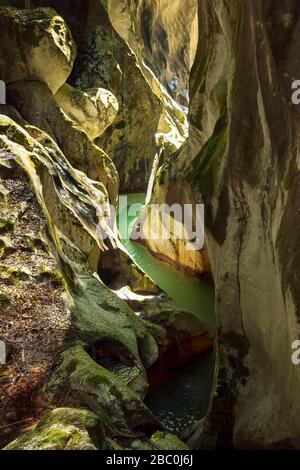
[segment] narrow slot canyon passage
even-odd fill
[[[81,450],[173,452],[208,449],[300,449],[299,294],[300,258],[299,81],[300,10],[298,0],[0,0],[0,448],[7,450]]]
[[[0,269],[5,313],[15,312],[12,323],[3,322],[0,334],[9,350],[0,391],[5,404],[1,417],[5,431],[0,441],[7,448],[69,448],[74,434],[79,433],[79,448],[128,449],[188,449],[187,438],[207,412],[213,380],[215,353],[214,286],[206,248],[187,249],[194,241],[198,220],[191,210],[190,219],[193,234],[188,239],[185,220],[170,212],[170,234],[165,243],[163,238],[132,240],[132,232],[142,217],[160,231],[147,212],[158,199],[171,207],[195,206],[193,191],[179,176],[182,170],[169,169],[185,151],[189,135],[189,76],[197,44],[197,6],[195,0],[189,0],[191,8],[185,25],[181,20],[183,5],[177,4],[174,12],[168,4],[167,17],[161,2],[128,2],[122,0],[123,8],[114,1],[33,1],[24,3],[17,1],[0,2],[0,27],[7,39],[0,55],[0,69],[6,88],[7,102],[0,105],[0,137],[1,177],[4,183],[0,217],[7,222],[0,235],[6,236],[1,246],[4,263]],[[27,212],[26,184],[14,198],[10,180],[17,167],[32,189],[32,198],[41,209],[36,217],[42,230],[37,232],[33,243]],[[7,61],[6,46],[15,52],[15,68]],[[40,365],[44,334],[49,342]],[[53,298],[48,306],[46,292],[48,284]],[[27,312],[38,312],[35,325]],[[183,232],[180,239],[175,237],[178,227]],[[17,250],[20,233],[25,233],[21,243]],[[45,253],[54,258],[51,267]],[[175,30],[179,23],[180,30],[175,42]],[[21,406],[20,397],[31,406]],[[13,44],[12,30],[18,41]],[[20,175],[12,180],[16,186]]]
[[[213,379],[214,365],[213,336],[215,329],[214,304],[214,284],[212,279],[196,279],[179,271],[175,268],[151,255],[144,246],[130,239],[134,225],[145,203],[146,194],[126,194],[128,205],[118,212],[118,226],[121,231],[121,238],[123,243],[133,260],[162,291],[158,294],[145,297],[136,295],[131,304],[140,316],[145,319],[151,320],[151,314],[147,318],[147,311],[151,310],[151,305],[164,311],[164,305],[170,299],[174,301],[173,308],[182,309],[196,316],[207,323],[211,330],[211,334],[202,333],[191,340],[187,338],[181,343],[180,338],[174,337],[174,343],[169,351],[165,352],[161,356],[148,372],[150,387],[145,402],[167,429],[179,435],[190,426],[196,423],[205,416],[208,408]],[[142,302],[144,307],[139,312]],[[122,228],[120,223],[122,218]]]

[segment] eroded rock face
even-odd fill
[[[167,202],[168,197],[174,202],[183,203],[179,188],[186,188],[190,203],[206,203],[206,243],[216,287],[216,312],[218,324],[218,352],[219,360],[211,411],[206,422],[200,424],[188,443],[195,447],[254,447],[299,446],[299,372],[291,360],[291,344],[299,335],[299,297],[297,284],[299,265],[297,228],[300,223],[295,201],[299,200],[299,181],[298,157],[300,116],[298,107],[293,106],[291,100],[291,83],[300,73],[297,51],[299,47],[299,9],[295,2],[281,2],[276,9],[273,2],[239,2],[226,1],[222,2],[199,2],[199,42],[190,82],[190,134],[188,143],[168,162],[164,164],[152,198],[153,202]]]
[[[56,1],[50,2],[60,13],[66,15],[73,33],[78,39],[78,56],[70,79],[70,83],[84,92],[92,88],[105,88],[112,92],[117,98],[119,105],[119,111],[114,122],[96,142],[102,148],[109,154],[114,161],[119,172],[122,192],[141,191],[146,191],[147,185],[155,155],[162,146],[162,140],[167,156],[185,140],[187,133],[186,118],[184,114],[168,95],[162,89],[157,79],[153,80],[146,76],[146,69],[142,69],[136,56],[132,50],[120,35],[113,28],[110,17],[100,1],[92,0],[80,5],[80,2],[67,2],[63,5]],[[149,77],[154,74],[149,70]]]
[[[173,177],[172,173],[166,174],[167,163],[158,170],[151,199],[148,205],[143,208],[139,218],[136,223],[135,231],[144,235],[138,241],[146,246],[149,251],[157,258],[170,264],[179,270],[192,276],[201,277],[211,275],[211,269],[206,248],[202,248],[200,239],[202,227],[199,222],[195,223],[192,216],[188,216],[185,207],[189,206],[192,207],[191,214],[194,213],[194,220],[196,212],[193,192],[188,184],[181,178]],[[133,231],[132,237],[136,236]]]
[[[3,152],[1,148],[0,165],[1,187],[0,212],[0,254],[1,258],[0,269],[0,337],[6,344],[8,354],[5,368],[1,368],[0,400],[3,405],[0,412],[0,421],[3,428],[0,438],[0,447],[13,438],[12,431],[18,430],[10,428],[11,423],[28,419],[27,424],[39,414],[34,400],[45,376],[49,373],[66,341],[71,338],[69,330],[71,323],[71,311],[65,300],[66,290],[58,263],[52,255],[45,236],[46,222],[27,177],[16,167],[8,168],[9,160],[4,167]]]
[[[172,435],[164,432],[143,401],[148,385],[146,370],[152,367],[158,358],[160,342],[166,333],[160,323],[168,323],[166,330],[190,336],[191,331],[183,325],[179,312],[160,312],[157,325],[138,317],[125,301],[100,280],[101,262],[113,264],[116,259],[121,271],[130,261],[115,231],[114,218],[108,203],[116,203],[118,191],[118,177],[114,164],[105,151],[90,141],[106,130],[96,142],[111,153],[120,171],[123,189],[145,189],[154,156],[163,148],[162,159],[177,148],[186,136],[186,122],[183,114],[149,72],[141,68],[136,55],[113,29],[110,18],[97,0],[86,2],[65,2],[62,9],[69,18],[79,46],[78,60],[69,79],[75,90],[65,83],[74,63],[75,47],[64,21],[51,9],[24,11],[6,9],[2,16],[4,35],[12,32],[10,40],[18,42],[18,47],[8,41],[2,45],[12,47],[15,53],[14,64],[10,63],[6,50],[2,49],[3,65],[7,74],[9,106],[2,107],[0,118],[0,173],[6,176],[9,172],[27,183],[33,206],[39,206],[39,219],[44,238],[28,237],[28,250],[33,250],[33,261],[26,256],[22,266],[6,265],[0,269],[1,281],[18,287],[0,293],[1,308],[17,309],[26,288],[37,282],[54,284],[53,292],[41,287],[42,294],[48,293],[55,316],[48,327],[56,326],[55,320],[64,322],[63,326],[54,330],[59,339],[59,351],[64,351],[59,360],[58,351],[53,351],[52,362],[59,364],[49,381],[48,369],[42,373],[37,388],[47,408],[70,406],[68,410],[58,408],[44,418],[33,431],[7,446],[12,449],[128,449],[186,449],[185,445]],[[7,206],[7,189],[4,185],[0,190],[1,234],[0,251],[8,256],[18,243],[10,237],[17,219],[23,217],[23,206],[15,218],[11,205]],[[156,288],[134,267],[126,279],[134,290]],[[49,257],[44,256],[47,266],[38,273],[39,262],[34,263],[36,244],[45,239]],[[112,107],[103,105],[108,112],[103,123],[99,117],[99,87],[111,90],[101,94],[112,100]],[[34,313],[34,301],[40,301],[34,289],[23,309]],[[74,92],[82,105],[82,115],[72,102]],[[118,99],[121,110],[114,121],[116,106],[114,95]],[[24,218],[24,237],[31,222]],[[97,417],[88,411],[73,409],[84,406],[94,411]],[[20,194],[25,198],[27,189],[24,183]],[[9,75],[14,66],[17,72],[13,79]],[[46,379],[47,385],[45,394],[40,390]],[[19,241],[24,242],[18,231]],[[63,3],[52,1],[51,5]]]
[[[63,3],[57,0],[36,0],[35,6],[49,5],[66,19],[78,46],[78,56],[68,84],[85,93],[94,88],[104,88],[116,95],[119,105],[119,112],[113,123],[96,142],[114,161],[119,172],[122,192],[146,191],[154,157],[163,147],[165,157],[177,149],[187,137],[187,122],[185,114],[165,90],[151,69],[143,64],[135,54],[138,50],[131,41],[129,47],[121,30],[114,30],[107,3],[93,0],[87,2],[67,0]],[[143,38],[138,35],[135,41],[144,51]],[[126,8],[121,15],[127,16]]]
[[[72,77],[76,86],[83,90],[98,87],[106,88],[113,92],[119,101],[119,112],[114,122],[107,131],[97,140],[97,144],[104,149],[114,159],[120,178],[122,191],[145,191],[150,174],[152,164],[157,148],[155,137],[163,106],[159,99],[155,96],[146,80],[133,52],[114,30],[105,11],[98,2],[90,2],[86,16],[82,21],[83,34],[76,63]]]
[[[116,97],[109,91],[101,88],[82,91],[74,88],[67,84],[64,84],[58,91],[55,96],[57,102],[70,118],[74,120],[79,127],[86,132],[90,140],[94,140],[98,137],[103,134],[106,129],[112,124],[117,114],[119,106]]]
[[[188,83],[189,71],[192,66],[197,46],[198,25],[197,20],[197,0],[188,0],[184,2],[180,0],[173,1],[167,0],[148,0],[144,1],[138,0],[134,2],[127,0],[107,0],[106,4],[110,19],[115,29],[130,45],[139,57],[140,63],[150,67],[159,81],[177,101],[187,108],[188,104]]]
[[[78,374],[74,374],[74,381],[69,391],[75,390],[88,397],[91,383],[89,377],[86,381],[75,381],[86,368],[92,373],[94,366],[96,372],[100,370],[100,382],[92,383],[94,393],[99,388],[98,414],[102,408],[100,386],[103,374],[109,388],[111,399],[116,393],[115,404],[115,413],[122,417],[122,407],[127,405],[126,399],[120,402],[117,399],[119,387],[123,387],[127,394],[140,404],[140,408],[144,410],[145,418],[156,427],[150,413],[139,396],[132,390],[138,390],[142,396],[147,388],[144,367],[149,367],[157,359],[158,351],[156,343],[141,320],[136,317],[129,307],[104,285],[93,271],[92,266],[97,264],[93,259],[96,255],[95,250],[101,251],[104,247],[97,230],[97,217],[102,231],[108,231],[109,236],[107,240],[113,242],[115,236],[95,207],[106,209],[105,188],[99,184],[87,178],[85,174],[74,170],[51,138],[41,130],[25,124],[26,130],[19,126],[7,116],[1,115],[0,122],[0,139],[2,171],[10,169],[17,175],[16,168],[26,173],[45,218],[49,246],[58,263],[58,279],[62,276],[69,307],[73,313],[72,318],[73,341],[80,338],[82,346],[78,354]],[[121,344],[124,351],[123,355],[132,365],[132,371],[136,369],[139,380],[129,381],[128,385],[112,373],[98,365],[82,348],[101,340]],[[34,433],[20,443],[26,448],[51,445],[42,430],[40,435]],[[7,268],[7,274],[21,284],[30,280],[34,273],[22,268],[11,273]],[[61,447],[67,434],[71,438],[76,429],[69,429],[66,422],[66,428],[62,429],[63,439],[56,444]],[[69,367],[75,359],[75,353],[68,356],[68,351],[64,354],[68,361],[68,378],[70,371]],[[5,301],[16,307],[16,298],[6,297]],[[134,424],[134,417],[128,421],[128,433]],[[73,219],[77,220],[77,230],[72,229]],[[66,380],[55,384],[66,388]],[[28,297],[28,308],[32,309],[31,298]],[[48,279],[51,275],[48,271],[42,274]],[[63,217],[59,216],[63,209]],[[67,323],[67,330],[71,326]],[[65,370],[62,365],[60,371]]]
[[[52,9],[21,10],[9,7],[0,7],[1,44],[0,49],[0,73],[1,79],[8,83],[24,80],[39,80],[47,84],[50,90],[54,93],[61,87],[71,73],[76,54],[76,47],[68,27],[62,18]]]
[[[217,396],[214,397],[208,423],[195,434],[193,442],[199,445],[233,445],[239,447],[297,446],[300,432],[298,416],[300,411],[299,389],[300,385],[299,369],[291,363],[291,343],[299,337],[299,289],[297,281],[299,274],[299,212],[296,207],[299,196],[299,167],[298,162],[300,110],[291,104],[291,84],[293,79],[300,76],[298,54],[300,39],[298,3],[285,1],[279,3],[258,1],[237,2],[227,1],[210,3],[201,1],[199,5],[199,44],[191,79],[191,122],[206,143],[184,172],[196,195],[196,201],[205,201],[208,252],[212,261],[217,294],[216,308],[219,336],[219,367],[220,373]]]
[[[45,84],[37,81],[25,81],[23,82],[17,82],[8,86],[7,91],[9,104],[13,105],[29,123],[42,130],[55,140],[58,145],[71,164],[78,170],[85,172],[91,179],[100,181],[108,191],[110,202],[115,205],[118,191],[118,175],[115,167],[109,156],[100,148],[90,141],[88,137],[59,107],[50,91]]]

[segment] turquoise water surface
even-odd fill
[[[206,414],[213,380],[214,353],[209,353],[203,356],[194,359],[171,374],[161,383],[150,386],[145,402],[155,415],[165,426],[168,430],[178,435],[190,425],[196,423]],[[153,257],[143,246],[130,240],[128,236],[139,213],[128,217],[128,209],[134,204],[139,204],[140,208],[145,202],[145,194],[130,194],[127,201],[128,205],[119,213],[118,222],[120,229],[120,220],[127,221],[128,230],[123,232],[122,240],[124,245],[134,261],[153,281],[163,291],[181,307],[205,320],[211,328],[215,330],[214,303],[214,282],[195,279],[178,271],[169,265]]]
[[[141,245],[130,240],[124,233],[122,239],[124,245],[137,265],[153,280],[155,284],[171,298],[181,307],[207,321],[211,328],[215,329],[214,304],[214,285],[212,281],[196,279],[181,272],[169,265],[155,258]],[[136,204],[143,205],[145,198],[145,194],[131,194],[127,196],[128,198],[128,207]],[[138,214],[129,217],[127,214],[128,228],[128,233],[131,233],[131,229],[135,221]],[[121,211],[119,218],[123,215]]]

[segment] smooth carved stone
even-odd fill
[[[53,94],[64,84],[72,70],[76,54],[76,46],[67,25],[61,17],[52,8],[39,8],[32,10],[21,10],[10,7],[1,7],[0,12],[0,27],[1,33],[0,56],[0,73],[1,79],[8,83],[24,80],[38,80],[47,84]]]
[[[83,91],[74,88],[67,84],[64,84],[60,89],[55,96],[57,102],[60,106],[72,120],[74,120],[79,127],[86,132],[90,140],[93,140],[102,135],[107,128],[112,124],[117,114],[119,107],[117,99],[110,91],[100,88],[91,89]]]

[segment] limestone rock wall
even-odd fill
[[[127,41],[142,61],[151,68],[158,79],[176,100],[184,106],[188,106],[188,87],[189,71],[193,63],[197,45],[198,26],[197,17],[197,2],[193,0],[182,1],[158,0],[138,0],[134,1],[124,0],[120,1],[114,0],[107,0],[106,4],[112,24],[118,33]]]
[[[291,361],[291,343],[299,337],[299,288],[296,280],[299,276],[299,212],[297,208],[299,197],[299,108],[291,104],[291,81],[300,75],[300,65],[298,60],[300,12],[298,2],[230,1],[199,1],[199,42],[190,85],[191,102],[190,121],[203,144],[199,152],[191,142],[191,152],[183,176],[191,185],[197,201],[203,201],[206,205],[207,247],[212,264],[216,290],[216,311],[218,326],[219,359],[216,388],[208,421],[193,437],[197,445],[213,445],[247,447],[297,446],[300,431],[297,417],[300,410],[299,390],[300,373]]]
[[[20,10],[16,8],[0,8],[1,45],[0,54],[0,71],[1,79],[8,83],[24,80],[39,80],[45,82],[54,94],[64,83],[71,73],[76,55],[76,47],[69,29],[61,17],[52,8],[29,10]],[[48,68],[51,61],[52,67]]]
[[[300,75],[300,68],[297,53],[299,46],[299,8],[297,2],[229,1],[220,2],[207,0],[198,3],[199,35],[198,46],[190,80],[190,132],[188,142],[163,164],[157,175],[152,201],[161,203],[170,200],[182,204],[182,194],[188,194],[190,203],[205,203],[206,246],[216,287],[216,312],[218,328],[218,357],[211,408],[208,418],[191,433],[189,443],[197,447],[299,447],[299,369],[291,362],[292,342],[299,338],[299,298],[297,282],[299,268],[298,211],[297,207],[299,183],[298,157],[299,149],[299,108],[291,103],[292,81]],[[158,257],[167,249],[156,245]]]
[[[0,187],[0,249],[6,260],[0,267],[1,338],[10,337],[13,353],[8,359],[12,383],[17,382],[16,393],[8,397],[10,383],[6,390],[0,389],[0,397],[10,401],[4,425],[9,424],[17,417],[22,424],[25,410],[34,429],[8,445],[6,449],[169,449],[187,449],[186,445],[174,436],[164,431],[143,401],[149,385],[146,372],[159,357],[159,347],[152,333],[155,327],[139,318],[124,299],[106,285],[100,277],[108,263],[116,289],[125,282],[127,287],[156,291],[155,286],[132,262],[118,238],[112,204],[116,204],[119,187],[118,173],[111,158],[92,140],[111,123],[115,115],[103,124],[98,115],[99,129],[82,122],[70,104],[61,99],[61,90],[71,86],[64,83],[71,71],[76,50],[74,42],[63,18],[53,10],[41,8],[25,11],[9,7],[0,9],[5,35],[10,25],[16,45],[16,80],[9,78],[15,65],[10,63],[9,42],[1,42],[0,54],[2,71],[6,72],[8,105],[0,106],[0,175],[4,182]],[[101,69],[108,88],[126,100],[131,118],[135,111],[129,102],[134,91],[133,101],[139,106],[136,125],[150,140],[142,140],[137,144],[157,152],[156,136],[164,109],[164,103],[152,90],[140,69],[134,54],[113,30],[105,13],[93,16],[98,10],[88,9],[86,16],[75,34],[80,55],[69,80],[78,86],[76,96],[88,101],[84,112],[93,114],[96,106],[99,112],[99,86],[96,82],[96,95],[83,91],[89,80],[94,83],[98,70],[90,70],[88,61],[80,47],[91,37],[102,46],[107,45],[107,50],[96,49],[92,58],[110,58]],[[37,72],[35,56],[45,54],[50,77]],[[136,139],[137,127],[132,131],[117,120],[118,135]],[[71,58],[66,74],[61,63],[61,50]],[[54,70],[60,63],[62,75],[57,72],[58,83],[51,82],[52,60]],[[12,332],[5,316],[7,312],[14,315]],[[30,370],[28,384],[17,371]],[[110,91],[102,89],[102,96],[109,96],[116,105],[116,100]],[[17,435],[13,434],[2,438],[5,444]],[[82,4],[74,2],[74,11],[81,11]],[[112,50],[117,54],[124,70],[119,67]],[[38,423],[39,418],[49,409],[53,410]],[[27,332],[31,342],[30,346],[24,343]],[[14,428],[14,433],[22,434],[23,428]],[[20,345],[21,351],[15,356],[16,344]],[[30,405],[18,410],[21,402]],[[32,38],[31,29],[39,35]],[[61,30],[68,32],[56,38]],[[122,73],[129,79],[121,81]],[[43,336],[47,337],[43,350]],[[96,415],[82,408],[95,411]],[[45,17],[52,20],[45,23]],[[43,65],[42,59],[36,62]]]

